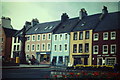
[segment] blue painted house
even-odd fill
[[[61,17],[61,22],[53,32],[52,39],[52,43],[51,58],[51,62],[53,62],[54,61],[56,65],[66,65],[67,66],[69,62],[69,58],[70,48],[70,33],[71,31],[74,27],[79,22],[79,18],[78,17],[76,18],[69,19],[68,15],[65,13],[63,13]]]

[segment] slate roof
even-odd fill
[[[71,32],[71,31],[75,25],[79,22],[79,18],[77,17],[75,18],[68,19],[67,21],[66,21],[60,24],[54,32],[54,34],[63,33]]]
[[[99,24],[94,31],[97,32],[98,31],[102,31],[111,30],[120,29],[120,11],[118,12],[108,13],[104,18]]]
[[[26,33],[27,34],[34,34],[47,33],[52,32],[60,23],[60,21],[54,21],[52,22],[40,23],[29,29]]]
[[[22,35],[23,31],[23,27],[22,29],[17,31],[13,36],[16,37]],[[31,28],[33,27],[30,25],[26,27],[26,32]]]
[[[18,30],[6,28],[3,28],[6,36],[8,37],[12,37],[16,32]]]
[[[102,14],[94,14],[96,15],[92,15],[84,17],[83,19],[79,21],[78,25],[75,26],[77,27],[73,27],[75,28],[71,31],[80,31],[93,29],[98,25],[99,21],[99,16]]]

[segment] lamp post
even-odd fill
[[[26,36],[25,38],[26,31],[26,27],[24,25],[23,30],[21,37],[20,35],[21,45],[20,58],[20,63],[22,64],[26,64],[27,63],[26,60],[25,50],[25,46]]]

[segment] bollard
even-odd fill
[[[16,63],[20,63],[19,57],[16,57]]]

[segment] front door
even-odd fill
[[[99,58],[98,61],[98,65],[102,65],[102,58]]]

